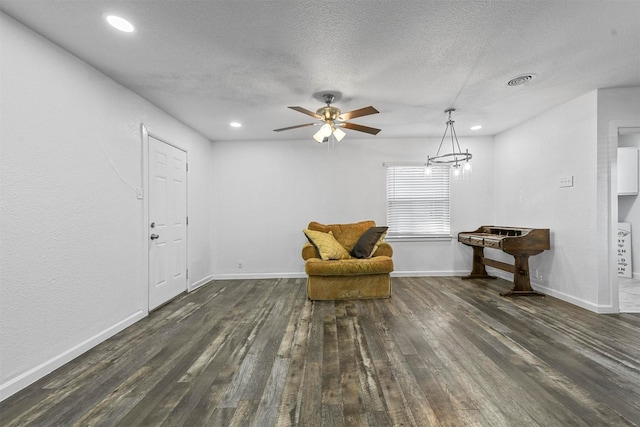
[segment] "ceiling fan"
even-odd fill
[[[322,124],[321,128],[313,136],[316,141],[320,143],[328,141],[329,136],[333,135],[340,142],[346,133],[339,128],[349,129],[376,135],[382,130],[349,122],[346,121],[354,118],[379,113],[374,107],[370,106],[343,113],[338,108],[331,105],[335,98],[334,94],[324,94],[323,98],[327,105],[318,109],[315,113],[302,107],[296,106],[290,106],[289,108],[320,120],[317,122],[309,123],[276,129],[274,131],[279,132],[304,127]]]

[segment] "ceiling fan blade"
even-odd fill
[[[316,113],[306,109],[302,107],[296,106],[289,106],[288,108],[292,109],[301,113],[306,114],[317,119],[321,119],[321,116]]]
[[[366,107],[355,110],[349,112],[343,113],[338,117],[343,120],[350,120],[350,119],[364,116],[379,113],[378,109],[377,111],[373,106],[370,106]]]
[[[352,123],[345,122],[340,125],[342,127],[349,129],[376,135],[382,130],[380,129],[374,128],[356,124]]]
[[[275,129],[274,131],[278,132],[283,131],[299,128],[303,127],[312,126],[316,125],[318,123],[306,123],[308,124],[304,124],[287,127],[283,128]]]

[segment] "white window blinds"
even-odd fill
[[[425,166],[387,165],[387,223],[389,227],[388,236],[400,238],[423,237],[450,237],[450,191],[449,166],[439,166],[433,167],[431,174],[425,175]]]

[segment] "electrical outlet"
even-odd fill
[[[238,260],[237,264],[237,268],[240,269],[244,268],[243,267],[243,263],[242,260]]]
[[[573,187],[574,183],[573,182],[574,177],[572,176],[564,176],[559,179],[559,187]]]
[[[534,277],[541,280],[543,279],[542,273],[541,275],[538,269],[535,269],[535,274],[534,272],[535,276]]]
[[[143,199],[143,192],[141,188],[136,188],[136,192],[138,200],[139,199]]]

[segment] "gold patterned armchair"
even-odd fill
[[[325,225],[312,221],[304,231],[309,241],[302,247],[302,257],[305,261],[305,271],[308,275],[307,286],[308,299],[315,300],[363,299],[374,298],[389,298],[391,294],[391,283],[390,274],[393,270],[392,248],[384,239],[388,227],[377,227],[375,221],[370,220],[349,224],[335,224]]]

